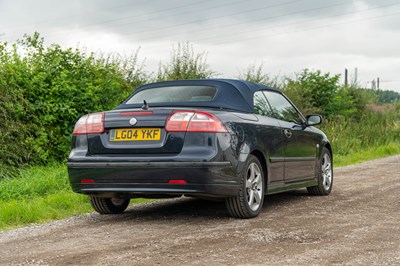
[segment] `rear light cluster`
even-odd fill
[[[73,131],[73,135],[92,134],[100,134],[104,132],[104,113],[102,112],[100,113],[96,113],[82,116],[77,122]]]
[[[168,132],[201,132],[224,133],[228,132],[223,123],[215,116],[207,112],[179,110],[173,112],[168,118],[164,129]],[[102,112],[82,116],[77,122],[73,131],[73,135],[94,134],[100,134],[104,132],[104,113]],[[119,115],[124,116],[152,115],[152,112],[123,112]]]
[[[206,112],[198,111],[192,111],[181,110],[177,111],[174,111],[169,117],[166,124],[165,129],[168,132],[203,132],[224,133],[228,132],[226,128],[222,122],[218,118],[212,114]]]

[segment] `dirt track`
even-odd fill
[[[303,190],[267,197],[262,213],[257,219],[243,220],[230,218],[222,203],[209,202],[185,198],[161,201],[131,207],[125,214],[117,216],[101,216],[94,213],[61,221],[0,233],[0,265],[61,265],[65,264],[84,265],[208,265],[245,264],[294,265],[321,264],[374,265],[400,265],[400,155],[334,170],[334,190],[329,197],[311,197]]]

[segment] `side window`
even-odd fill
[[[254,93],[253,103],[254,101],[254,110],[255,114],[257,114],[265,116],[272,116],[273,114],[271,109],[262,91],[258,91]]]
[[[274,113],[274,117],[278,119],[290,122],[293,122],[297,124],[302,124],[303,122],[299,114],[292,104],[282,95],[278,93],[270,91],[264,91],[264,93],[268,100]]]

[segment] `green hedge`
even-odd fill
[[[97,57],[81,49],[64,49],[58,45],[44,46],[43,40],[37,33],[32,36],[26,36],[23,40],[12,46],[5,43],[0,44],[0,123],[1,127],[0,136],[0,164],[14,166],[29,164],[47,163],[54,160],[60,161],[66,158],[70,144],[70,137],[74,124],[80,116],[84,114],[113,108],[128,96],[137,85],[143,82],[135,64],[122,64],[126,62],[116,57]]]

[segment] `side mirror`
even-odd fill
[[[314,115],[307,115],[306,118],[306,126],[313,126],[321,124],[323,121],[323,119],[321,115],[317,115],[313,114]]]

